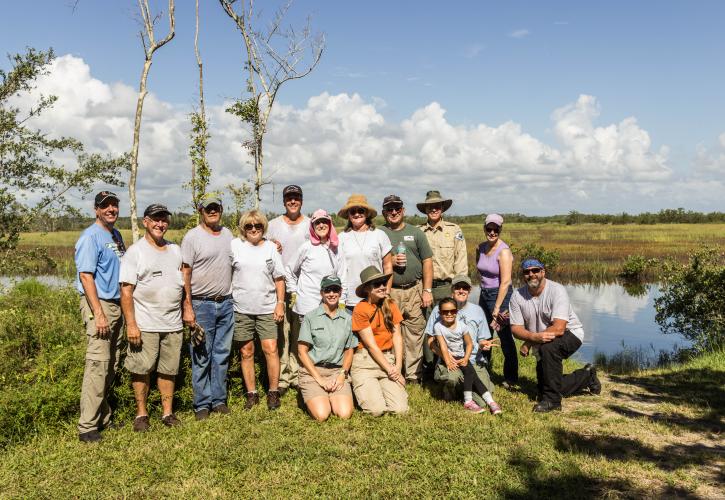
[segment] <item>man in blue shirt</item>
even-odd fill
[[[465,275],[457,275],[451,280],[452,295],[458,307],[457,320],[468,326],[473,342],[473,347],[470,358],[476,373],[487,390],[481,399],[474,391],[473,398],[480,407],[488,407],[492,414],[497,415],[501,413],[501,408],[493,399],[492,395],[494,387],[487,369],[483,350],[492,348],[491,335],[485,315],[481,307],[468,301],[469,294],[472,286],[470,278]],[[434,380],[442,385],[445,399],[453,399],[457,393],[462,392],[463,382],[463,374],[461,370],[449,371],[444,364],[438,363],[435,368],[434,375]],[[439,321],[440,315],[438,305],[436,305],[429,316],[425,331],[428,345],[435,354],[439,356],[438,346],[433,335],[434,325]]]
[[[77,269],[76,288],[80,294],[80,308],[85,327],[87,342],[83,383],[81,391],[80,416],[78,425],[79,439],[83,442],[95,442],[101,439],[100,431],[109,426],[111,419],[111,409],[106,398],[118,368],[121,350],[123,318],[121,314],[119,278],[120,258],[126,251],[120,232],[114,228],[119,212],[119,197],[110,191],[101,191],[95,197],[95,222],[82,233],[75,246],[75,264]]]

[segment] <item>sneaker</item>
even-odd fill
[[[195,419],[198,421],[204,420],[208,418],[210,413],[208,409],[204,408],[197,411],[195,411]]]
[[[214,413],[217,413],[226,415],[231,413],[230,409],[228,407],[225,403],[222,403],[218,405],[213,407],[211,411]]]
[[[591,393],[598,396],[601,392],[601,384],[597,376],[597,370],[595,366],[591,364],[587,364],[584,368],[590,373],[590,379],[588,387]]]
[[[478,414],[483,412],[486,411],[475,402],[476,401],[470,400],[472,401],[465,402],[463,406],[467,411]]]
[[[181,420],[176,417],[175,414],[172,413],[170,414],[162,417],[161,420],[164,425],[168,427],[176,427],[181,425]]]
[[[499,404],[494,401],[488,403],[488,405],[491,415],[498,415],[502,414],[502,410]]]
[[[79,434],[79,441],[89,443],[94,442],[98,442],[102,440],[102,437],[100,432],[96,430],[93,430],[88,432],[82,433]]]
[[[281,406],[280,395],[279,391],[268,391],[267,396],[267,406],[269,410],[276,410]]]
[[[134,419],[133,426],[133,432],[145,432],[150,428],[150,424],[148,414],[143,416],[138,416]]]
[[[540,413],[547,413],[553,411],[561,411],[561,403],[555,403],[545,400],[540,402],[533,407],[533,412]]]
[[[246,393],[246,400],[244,408],[244,410],[251,410],[255,405],[259,404],[259,396],[257,392],[250,392]]]

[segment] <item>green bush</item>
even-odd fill
[[[549,278],[556,268],[560,259],[560,255],[559,251],[555,249],[547,250],[540,245],[533,243],[526,243],[526,244],[519,246],[512,245],[512,252],[517,258],[519,262],[523,262],[524,259],[529,258],[535,258],[541,261],[545,266]]]
[[[634,281],[641,280],[644,278],[647,271],[658,263],[658,260],[653,258],[648,259],[641,255],[637,254],[635,255],[628,255],[623,264],[619,274],[620,277],[625,279]]]
[[[725,270],[725,255],[721,251],[709,248],[701,250],[690,258],[689,264],[685,265],[669,262],[665,265],[660,297],[655,300],[656,320],[664,333],[679,333],[693,342],[693,347],[699,352],[722,349],[725,345]]]

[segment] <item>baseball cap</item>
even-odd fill
[[[522,262],[521,267],[522,270],[526,270],[526,269],[538,267],[539,268],[545,269],[545,267],[543,263],[539,260],[535,258],[527,258]]]
[[[402,200],[399,196],[392,194],[385,197],[382,204],[383,208],[384,208],[389,205],[403,205],[403,201]]]
[[[144,211],[144,217],[150,217],[156,215],[160,215],[164,214],[167,215],[171,215],[171,213],[166,206],[162,204],[155,203],[148,206]]]
[[[216,204],[222,206],[222,202],[221,197],[216,194],[212,193],[208,193],[203,195],[198,204],[198,208],[205,208],[212,204]]]
[[[321,280],[320,289],[323,290],[328,287],[333,286],[337,286],[341,288],[342,288],[342,284],[340,279],[336,276],[326,276]]]
[[[119,201],[119,197],[115,193],[108,191],[101,191],[95,195],[94,204],[95,207],[102,205],[105,201],[110,200],[114,200],[117,202]]]
[[[493,214],[488,214],[485,220],[484,226],[488,225],[489,223],[493,223],[500,227],[501,226],[503,225],[503,218],[501,215],[493,213]]]
[[[464,283],[470,287],[472,287],[472,282],[469,276],[465,275],[457,275],[452,279],[451,283],[451,287],[455,287],[458,284]]]
[[[303,194],[301,187],[297,185],[287,185],[283,190],[283,198],[291,194],[298,194],[302,198]]]

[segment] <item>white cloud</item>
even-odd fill
[[[519,39],[523,38],[529,35],[530,31],[527,29],[518,29],[509,33],[508,37]]]
[[[695,166],[696,173],[703,177],[713,177],[721,179],[725,179],[725,132],[718,137],[718,144],[710,150],[703,144],[698,144],[696,149]]]
[[[351,192],[367,193],[372,204],[379,205],[383,197],[393,191],[403,197],[411,211],[428,189],[438,189],[454,199],[454,213],[478,213],[490,210],[529,213],[565,213],[573,209],[585,212],[610,212],[650,210],[673,206],[690,206],[693,200],[717,205],[725,194],[722,181],[699,177],[679,179],[675,189],[666,146],[654,151],[648,133],[630,116],[615,124],[596,125],[600,109],[595,97],[585,95],[551,113],[554,144],[548,144],[526,132],[521,124],[510,121],[494,126],[482,123],[466,126],[448,122],[443,106],[436,101],[425,105],[400,122],[389,121],[383,116],[384,102],[379,97],[367,101],[358,94],[322,94],[310,98],[303,108],[276,104],[265,140],[266,175],[271,175],[275,186],[266,188],[263,197],[266,208],[279,209],[281,186],[294,182],[304,186],[306,209],[339,209]],[[104,83],[94,78],[84,60],[68,55],[57,59],[52,75],[39,81],[39,91],[60,96],[56,106],[39,120],[42,128],[55,134],[72,135],[84,141],[92,151],[115,152],[129,151],[137,92],[128,85]],[[165,102],[152,92],[146,99],[140,151],[139,206],[160,200],[174,208],[187,206],[188,192],[179,187],[189,179],[188,140],[188,111]],[[235,118],[224,112],[225,104],[208,107],[212,137],[208,154],[213,170],[212,188],[247,179],[251,173],[249,158],[239,145],[248,135]],[[725,159],[707,151],[702,158],[711,158],[725,165]],[[721,154],[725,154],[725,138],[721,138]]]

